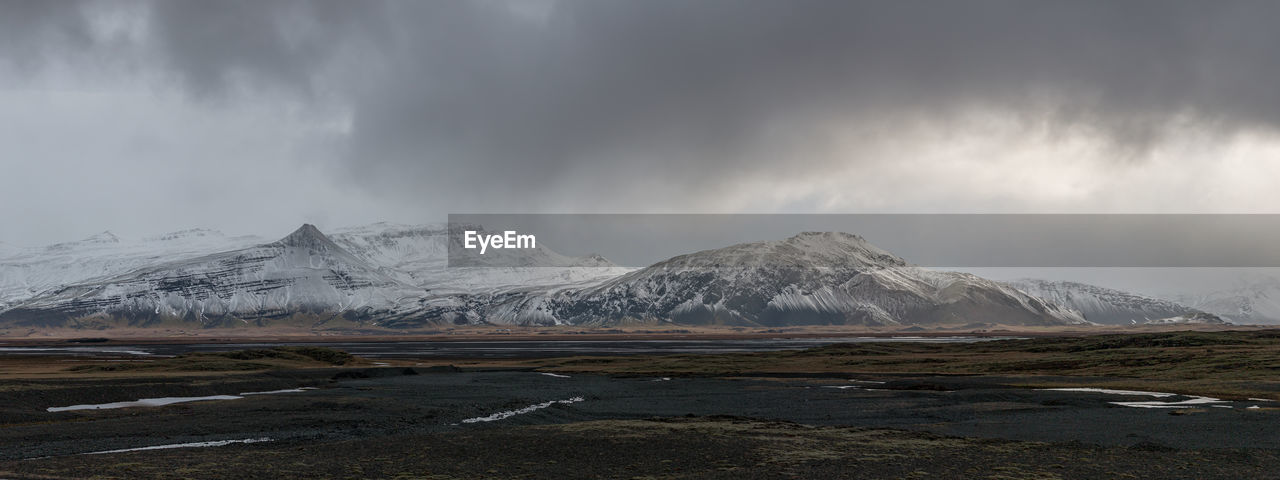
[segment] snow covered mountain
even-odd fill
[[[428,302],[434,309],[431,315],[458,322],[603,324],[666,321],[683,324],[718,324],[772,326],[816,324],[885,325],[913,324],[952,325],[986,322],[1020,325],[1059,325],[1087,323],[1079,314],[1026,294],[1008,286],[968,274],[932,271],[908,265],[904,260],[874,246],[858,236],[844,233],[808,232],[780,241],[750,243],[678,256],[599,284],[578,289],[566,288],[551,292],[517,292],[485,298],[448,298]]]
[[[332,239],[308,224],[278,242],[264,243],[256,237],[226,237],[211,230],[186,230],[126,244],[107,232],[81,241],[22,251],[1,259],[0,318],[5,323],[30,326],[105,325],[104,318],[128,325],[154,325],[168,321],[194,322],[206,326],[246,323],[266,324],[301,315],[313,321],[337,318],[362,324],[413,319],[426,299],[464,292],[498,292],[507,289],[576,284],[628,272],[600,256],[568,257],[542,247],[529,251],[522,267],[447,268],[447,232],[443,226],[371,225],[340,230]]]
[[[337,230],[331,237],[338,245],[387,274],[407,283],[431,290],[436,294],[488,292],[532,286],[544,286],[581,283],[618,276],[634,269],[620,267],[600,256],[568,257],[538,244],[534,249],[507,251],[508,255],[501,265],[520,265],[516,266],[447,267],[450,237],[446,225],[411,226],[385,223]]]
[[[1149,297],[1114,289],[1083,283],[1034,279],[1023,279],[1008,283],[1013,287],[1046,300],[1081,312],[1088,321],[1108,325],[1124,325],[1141,324],[1157,320],[1192,315],[1201,311],[1195,308],[1172,301]]]
[[[0,315],[0,319],[11,320],[19,326],[68,326],[119,320],[130,326],[150,326],[170,321],[197,322],[201,327],[253,322],[263,325],[272,320],[310,314],[320,323],[336,316],[359,321],[413,313],[425,291],[386,275],[336,245],[312,225],[304,225],[296,231],[276,242],[197,257],[148,265],[122,275],[67,286],[20,303]]]
[[[64,286],[113,277],[147,266],[246,247],[265,242],[263,238],[250,236],[228,237],[217,231],[204,229],[190,229],[149,238],[136,242],[124,242],[110,232],[103,232],[78,241],[61,243],[37,248],[22,248],[10,246],[0,250],[0,311],[10,306]]]
[[[33,278],[44,279],[41,288],[22,290],[7,308],[0,308],[0,325],[76,327],[278,325],[348,328],[365,327],[411,328],[440,324],[614,324],[630,322],[660,322],[772,326],[818,324],[894,325],[961,325],[978,322],[1014,325],[1087,324],[1079,313],[999,283],[968,274],[932,271],[914,266],[852,234],[807,232],[781,241],[742,244],[679,256],[639,270],[620,268],[599,256],[567,257],[540,246],[515,259],[518,267],[447,267],[450,236],[444,226],[374,225],[338,230],[331,238],[308,224],[280,240],[211,251],[207,250],[249,241],[245,238],[230,239],[209,231],[178,232],[127,246],[110,234],[52,247],[7,258],[4,268],[25,272],[23,287]],[[43,266],[55,273],[39,276]],[[49,252],[67,251],[66,258]]]
[[[1207,293],[1181,294],[1172,296],[1173,299],[1200,310],[1216,314],[1234,323],[1247,324],[1273,324],[1280,323],[1280,279],[1268,276],[1251,280],[1236,288]]]

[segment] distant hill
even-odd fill
[[[620,268],[600,256],[567,257],[542,246],[520,252],[511,266],[447,267],[449,234],[445,227],[374,224],[325,234],[310,224],[273,243],[250,237],[228,238],[214,231],[194,229],[129,244],[110,234],[1,257],[0,270],[22,274],[1,290],[9,301],[0,310],[0,326],[101,328],[168,325],[205,327],[294,325],[321,328],[416,328],[439,324],[609,325],[664,322],[695,325],[791,326],[795,325],[958,326],[973,324],[1034,325],[1085,325],[1080,313],[1004,284],[967,274],[934,271],[917,267],[853,234],[809,231],[783,240],[742,244],[678,256],[638,270]]]
[[[1144,296],[1124,291],[1084,283],[1033,279],[1023,279],[1007,283],[1030,294],[1081,312],[1087,321],[1108,325],[1126,325],[1141,324],[1160,319],[1193,315],[1202,311],[1173,301]]]

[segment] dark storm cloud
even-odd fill
[[[1280,45],[1280,31],[1269,24],[1280,12],[1277,3],[967,1],[963,2],[723,1],[652,1],[570,1],[556,3],[544,19],[516,16],[496,3],[428,2],[393,6],[399,42],[389,72],[356,100],[351,167],[372,184],[404,183],[403,187],[442,192],[434,200],[459,195],[454,185],[476,186],[485,193],[465,196],[491,208],[538,208],[514,203],[523,194],[537,199],[556,188],[639,196],[648,188],[715,193],[745,174],[785,175],[860,159],[819,152],[830,124],[893,124],[914,119],[939,120],[970,108],[997,108],[1026,113],[1028,123],[1047,122],[1053,131],[1082,126],[1099,131],[1124,151],[1142,152],[1176,115],[1188,115],[1205,126],[1230,129],[1273,124],[1280,118],[1280,97],[1273,85],[1280,68],[1272,49]],[[559,181],[575,171],[598,174],[598,185]]]
[[[221,95],[239,87],[274,87],[310,95],[320,76],[331,72],[329,64],[334,56],[350,44],[379,37],[385,25],[381,23],[375,6],[366,7],[362,3],[336,0],[246,0],[202,1],[180,0],[155,2],[149,16],[152,44],[159,61],[174,71],[189,90],[198,95]],[[235,85],[236,80],[248,80],[250,85]],[[356,48],[369,46],[357,43]]]
[[[62,53],[69,49],[82,48],[93,43],[88,22],[80,2],[56,2],[33,0],[8,0],[0,3],[0,63],[9,63],[20,69],[43,63],[45,56]]]
[[[743,181],[795,179],[883,158],[886,152],[837,145],[845,131],[862,132],[869,144],[889,139],[911,145],[917,124],[952,126],[970,112],[996,111],[1042,129],[1049,141],[1086,131],[1110,141],[1112,161],[1141,160],[1150,147],[1164,141],[1172,122],[1192,122],[1202,131],[1231,133],[1280,124],[1280,58],[1273,53],[1280,44],[1280,2],[970,0],[966,1],[510,0],[372,2],[278,0],[209,2],[171,0],[143,4],[144,30],[127,51],[171,78],[194,97],[218,97],[248,91],[256,101],[322,100],[350,113],[338,182],[350,177],[376,195],[421,201],[436,212],[479,210],[672,209],[733,193]],[[3,2],[0,32],[14,59],[42,46],[101,40],[88,25],[113,3]]]

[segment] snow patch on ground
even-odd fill
[[[1173,393],[1093,388],[1051,388],[1046,390],[1073,392],[1087,392],[1134,396],[1148,396],[1162,398],[1181,396],[1187,396],[1188,400],[1174,401],[1143,401],[1121,402],[1108,402],[1115,405],[1138,408],[1179,408],[1201,406],[1209,406],[1225,408],[1233,408],[1227,405],[1220,405],[1228,401],[1210,397],[1177,394]]]
[[[1209,405],[1210,406],[1225,408],[1232,408],[1231,406],[1223,405],[1217,405],[1226,401],[1223,400],[1207,397],[1194,396],[1187,400],[1171,402],[1150,401],[1146,402],[1108,402],[1116,405],[1139,408],[1178,408]]]
[[[1124,390],[1097,388],[1049,388],[1045,390],[1053,391],[1074,392],[1085,392],[1102,393],[1120,395],[1148,396],[1159,397],[1177,396],[1173,393],[1130,390]]]
[[[294,393],[301,392],[309,390],[315,390],[317,387],[299,387],[301,388],[288,389],[284,389],[268,391],[254,392],[243,392],[238,395],[244,396],[259,395],[265,395],[287,393]]]
[[[156,407],[179,403],[212,400],[231,400],[244,398],[240,396],[230,395],[213,395],[215,396],[191,397],[172,397],[150,398],[133,401],[105,403],[103,404],[88,404],[58,407],[50,407],[46,409],[49,412],[54,412],[84,410],[110,409],[136,407]]]
[[[293,393],[316,389],[312,387],[302,387],[300,388],[258,392],[244,392],[237,395],[220,395],[193,397],[166,397],[141,399],[134,401],[116,402],[100,404],[87,404],[57,407],[47,407],[46,412],[111,409],[137,407],[157,407],[180,403],[216,400],[230,400],[241,399],[245,396]]]
[[[518,415],[532,412],[541,409],[547,408],[557,404],[562,404],[566,405],[584,401],[584,397],[573,397],[573,398],[562,400],[555,400],[528,406],[520,409],[500,412],[492,414],[487,416],[470,418],[462,420],[461,423],[473,423],[498,421]]]
[[[199,442],[159,445],[144,447],[99,451],[83,453],[86,455],[91,455],[121,453],[139,451],[170,449],[182,448],[215,447],[240,443],[247,444],[252,443],[269,442],[273,440],[267,437],[233,440],[226,440]]]
[[[23,354],[36,354],[50,352],[63,352],[73,354],[117,354],[143,356],[154,356],[152,352],[124,348],[102,347],[0,347],[0,354],[8,353]]]

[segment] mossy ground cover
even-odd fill
[[[480,430],[447,434],[391,436],[349,441],[277,444],[265,443],[198,449],[164,450],[106,455],[82,455],[0,464],[0,476],[23,478],[71,478],[94,479],[141,478],[172,479],[257,478],[535,479],[544,478],[715,479],[796,478],[959,478],[1006,479],[1111,478],[1263,478],[1280,466],[1280,456],[1270,451],[1214,450],[1180,450],[1144,446],[1102,447],[1071,443],[1052,443],[963,438],[897,430],[815,426],[724,417],[613,420]]]
[[[548,371],[605,373],[623,375],[678,375],[707,376],[833,374],[843,375],[906,374],[945,375],[991,375],[1025,377],[1029,386],[1088,386],[1119,387],[1238,398],[1251,397],[1280,399],[1280,331],[1225,332],[1177,332],[1004,340],[969,343],[846,343],[798,351],[734,354],[572,358],[530,362]],[[1080,377],[1070,382],[1058,382],[1045,377]]]
[[[265,370],[279,368],[297,368],[343,366],[363,362],[359,358],[343,351],[329,348],[304,346],[282,346],[273,348],[240,350],[221,352],[205,352],[184,354],[177,357],[150,361],[80,365],[69,367],[66,371],[79,373],[144,371],[151,372],[161,371],[180,372],[224,372]]]

